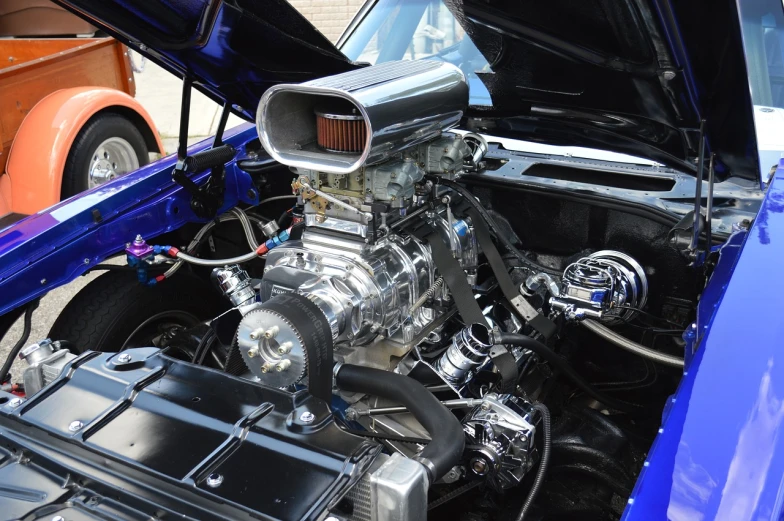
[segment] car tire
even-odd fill
[[[188,273],[180,273],[152,287],[138,283],[133,272],[123,271],[109,271],[89,283],[73,297],[63,310],[52,327],[48,337],[54,340],[69,340],[77,352],[88,350],[115,352],[128,348],[150,346],[152,338],[161,333],[163,328],[173,325],[190,327],[216,316],[228,308],[222,296],[207,282]]]
[[[62,182],[61,199],[67,198],[116,177],[123,175],[149,163],[149,150],[140,130],[129,120],[119,114],[103,113],[92,117],[78,133],[70,149],[64,168]]]

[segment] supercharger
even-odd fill
[[[425,239],[410,230],[424,227],[437,234],[465,270],[477,265],[478,252],[471,221],[452,216],[448,195],[439,195],[437,188],[424,182],[426,175],[456,176],[480,160],[488,145],[478,136],[446,132],[460,120],[468,91],[462,74],[457,68],[434,62],[388,63],[367,72],[355,71],[350,79],[327,78],[299,85],[273,87],[263,98],[258,113],[260,138],[266,150],[296,174],[292,187],[303,209],[304,230],[300,239],[288,241],[268,253],[258,296],[262,302],[282,293],[292,292],[305,295],[320,308],[330,325],[337,351],[352,360],[387,369],[392,356],[405,354],[413,343],[438,317],[448,295]],[[262,309],[247,314],[238,333],[238,344],[246,364],[259,379],[282,387],[299,381],[303,377],[305,352],[298,339],[269,338],[270,345],[260,347],[251,334],[287,329]],[[354,349],[373,345],[377,352],[372,355]]]

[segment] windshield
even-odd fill
[[[373,64],[396,60],[433,59],[450,63],[460,68],[468,79],[470,91],[470,104],[491,106],[489,93],[476,72],[491,72],[488,63],[441,0],[379,0],[341,46],[341,51],[351,60]]]
[[[448,62],[460,68],[467,77],[470,94],[470,104],[476,106],[492,106],[490,95],[477,73],[491,73],[491,67],[446,6],[441,0],[378,0],[339,46],[341,50],[351,60],[373,64],[394,60],[432,59]],[[486,136],[489,141],[497,143],[509,150],[531,153],[571,156],[616,162],[649,165],[658,165],[652,161],[623,154],[574,146],[558,146],[490,136]]]
[[[739,4],[741,15],[743,40],[752,99],[755,106],[754,115],[760,161],[761,178],[763,182],[767,180],[771,170],[779,161],[784,150],[784,10],[781,1],[763,0],[745,0]]]
[[[340,47],[342,52],[352,60],[374,64],[393,60],[418,59],[434,59],[448,62],[457,66],[465,73],[469,84],[471,105],[492,106],[488,91],[476,73],[492,73],[491,66],[474,44],[442,0],[377,0],[345,38]],[[777,164],[784,149],[784,11],[781,0],[744,0],[739,3],[750,87],[753,101],[762,179],[766,179],[772,165]],[[635,157],[576,147],[548,146],[548,153],[641,164],[656,164],[650,161]],[[519,151],[542,152],[532,143],[514,140]],[[505,147],[511,147],[513,140],[506,140]]]

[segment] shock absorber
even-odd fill
[[[456,385],[462,385],[470,379],[472,372],[486,361],[492,347],[491,332],[487,326],[483,324],[475,323],[463,329],[454,336],[452,343],[436,364],[437,371],[449,382]]]

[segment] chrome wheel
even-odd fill
[[[110,180],[135,170],[139,168],[139,161],[132,145],[125,139],[118,137],[112,137],[104,141],[97,147],[92,156],[89,167],[88,176],[88,184],[89,188],[93,188],[102,184]]]

